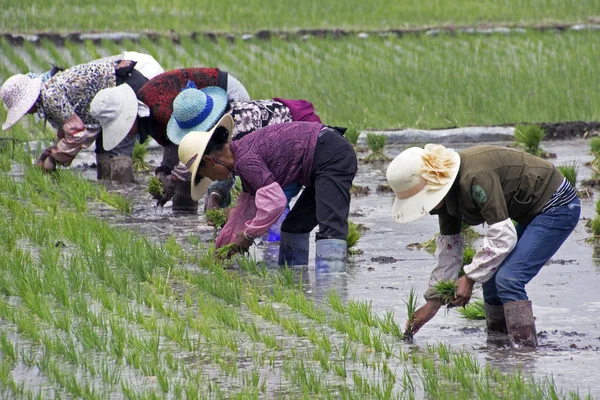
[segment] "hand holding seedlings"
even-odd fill
[[[424,324],[434,317],[439,309],[442,305],[442,301],[433,299],[432,300],[428,300],[426,304],[417,310],[415,312],[411,320],[407,321],[406,325],[405,330],[412,333],[412,335],[416,334]]]
[[[462,307],[466,306],[469,302],[471,297],[473,286],[475,281],[464,275],[457,282],[456,294],[454,298],[450,302],[452,305]]]

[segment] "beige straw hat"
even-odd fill
[[[441,202],[449,191],[457,177],[460,165],[460,157],[458,153],[441,145],[435,144],[427,144],[424,148],[412,147],[405,150],[396,157],[389,165],[387,171],[387,179],[390,186],[396,195],[392,209],[392,214],[395,221],[399,223],[411,222],[427,214]]]
[[[184,136],[179,146],[178,153],[180,161],[189,169],[192,175],[191,180],[191,196],[193,200],[199,200],[207,191],[209,186],[212,181],[208,178],[204,176],[196,185],[196,174],[206,148],[215,130],[219,127],[225,127],[229,133],[229,140],[230,142],[234,127],[234,121],[230,114],[225,114],[209,132],[190,132]]]
[[[0,95],[8,111],[7,115],[7,119],[2,126],[2,130],[6,130],[19,121],[22,117],[26,115],[36,102],[40,94],[42,85],[42,81],[41,77],[32,77],[22,74],[18,74],[12,76],[6,80],[0,89]]]

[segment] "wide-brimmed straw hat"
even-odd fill
[[[171,142],[176,144],[180,144],[183,138],[192,131],[205,132],[209,130],[217,123],[225,111],[227,104],[227,95],[226,91],[219,87],[214,86],[205,88],[198,90],[193,81],[188,81],[187,85],[177,96],[173,102],[173,112],[167,126],[167,135]]]
[[[458,174],[460,163],[460,157],[458,153],[441,145],[435,144],[427,144],[424,148],[412,147],[405,150],[392,161],[387,170],[387,179],[390,186],[396,195],[392,209],[392,214],[395,221],[399,223],[411,222],[427,214],[441,202],[450,190]]]
[[[110,150],[117,146],[128,134],[134,124],[138,114],[138,101],[134,90],[127,84],[121,84],[121,85],[101,90],[95,96],[90,105],[90,114],[99,122],[102,127],[102,145],[105,150]]]
[[[196,177],[198,169],[206,148],[213,134],[218,127],[225,127],[229,133],[228,141],[230,142],[234,126],[234,121],[229,113],[223,116],[211,130],[207,132],[191,132],[184,137],[179,146],[178,151],[179,159],[191,171],[191,196],[193,200],[199,200],[207,191],[212,180],[204,176],[196,185]]]
[[[18,74],[12,76],[6,80],[0,89],[0,95],[8,111],[6,120],[1,127],[4,130],[8,129],[26,115],[36,102],[40,94],[42,85],[42,81],[41,77],[32,77],[22,74]]]

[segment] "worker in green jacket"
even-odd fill
[[[537,347],[535,324],[531,305],[524,287],[557,251],[576,226],[580,215],[580,202],[572,186],[550,162],[515,149],[493,146],[475,146],[459,152],[437,145],[428,144],[423,148],[413,147],[405,150],[393,160],[387,171],[387,179],[396,196],[392,211],[394,220],[400,223],[413,221],[428,213],[438,215],[440,232],[436,240],[436,254],[437,265],[432,272],[424,306],[417,310],[407,325],[415,333],[436,314],[442,303],[431,288],[438,280],[457,279],[462,264],[464,243],[461,234],[461,224],[478,225],[485,223],[487,227],[482,248],[477,251],[471,263],[463,267],[465,275],[458,279],[456,296],[450,301],[452,306],[465,306],[469,303],[474,283],[482,283],[488,332],[507,332],[513,346]]]

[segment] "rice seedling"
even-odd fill
[[[435,283],[432,287],[432,294],[438,298],[439,298],[442,303],[446,305],[450,305],[450,300],[454,299],[456,295],[457,286],[455,280],[442,280]]]
[[[517,125],[515,128],[515,144],[520,147],[526,152],[536,156],[540,156],[545,152],[540,148],[540,144],[543,139],[545,135],[545,131],[541,126],[535,125]]]
[[[156,198],[159,198],[163,196],[163,187],[161,182],[157,177],[153,176],[152,176],[149,181],[148,186],[148,193],[152,196]]]
[[[411,322],[413,321],[414,315],[418,307],[419,303],[418,295],[415,289],[411,288],[409,295],[407,300],[403,300],[406,306],[407,312],[408,322],[406,331],[403,334],[403,339],[407,340],[411,340],[413,338],[413,334],[411,326]]]
[[[367,133],[367,142],[368,146],[371,151],[371,154],[367,155],[364,160],[371,162],[378,162],[389,161],[389,157],[386,156],[383,152],[384,148],[386,144],[386,136],[381,134]]]
[[[351,319],[362,323],[369,327],[379,327],[378,320],[374,315],[372,311],[372,303],[369,301],[365,301],[349,300],[347,306],[347,312]]]
[[[463,251],[463,255],[462,266],[468,265],[472,263],[473,258],[476,253],[476,252],[475,248],[470,245],[468,245],[464,247]]]
[[[480,320],[485,319],[485,315],[484,300],[471,300],[468,305],[464,307],[460,307],[457,309],[461,316],[466,319],[476,320]]]
[[[598,237],[600,237],[600,216],[597,215],[594,219],[591,220],[590,226],[594,239]]]
[[[351,221],[348,221],[348,232],[346,240],[347,244],[348,254],[355,254],[357,250],[354,248],[360,239],[362,235],[357,224]]]
[[[593,137],[590,141],[590,146],[591,152],[594,158],[593,159],[591,163],[591,165],[594,169],[596,174],[600,174],[600,137]]]
[[[216,230],[220,229],[224,226],[227,221],[227,212],[223,209],[210,209],[205,212],[205,214],[208,224],[214,226]]]
[[[573,188],[576,188],[576,185],[579,168],[579,164],[576,160],[572,162],[563,164],[556,167],[561,173],[569,182]]]
[[[144,172],[149,170],[149,166],[145,160],[145,155],[146,157],[148,151],[147,148],[147,143],[140,143],[139,141],[135,141],[134,148],[132,153],[133,167],[134,171],[139,172]]]
[[[346,309],[343,304],[340,296],[338,292],[333,288],[331,288],[327,293],[327,299],[330,306],[333,310],[339,313],[345,314],[346,313]]]
[[[352,146],[356,148],[357,146],[358,139],[360,135],[360,131],[357,128],[353,127],[349,127],[345,133],[345,137],[349,142]]]
[[[2,353],[4,358],[9,360],[13,364],[18,362],[18,352],[15,344],[10,341],[6,333],[7,332],[0,332],[0,350]]]
[[[394,317],[394,311],[386,311],[383,318],[377,317],[379,327],[384,333],[389,334],[399,339],[403,339],[404,336],[399,325],[395,322]]]

